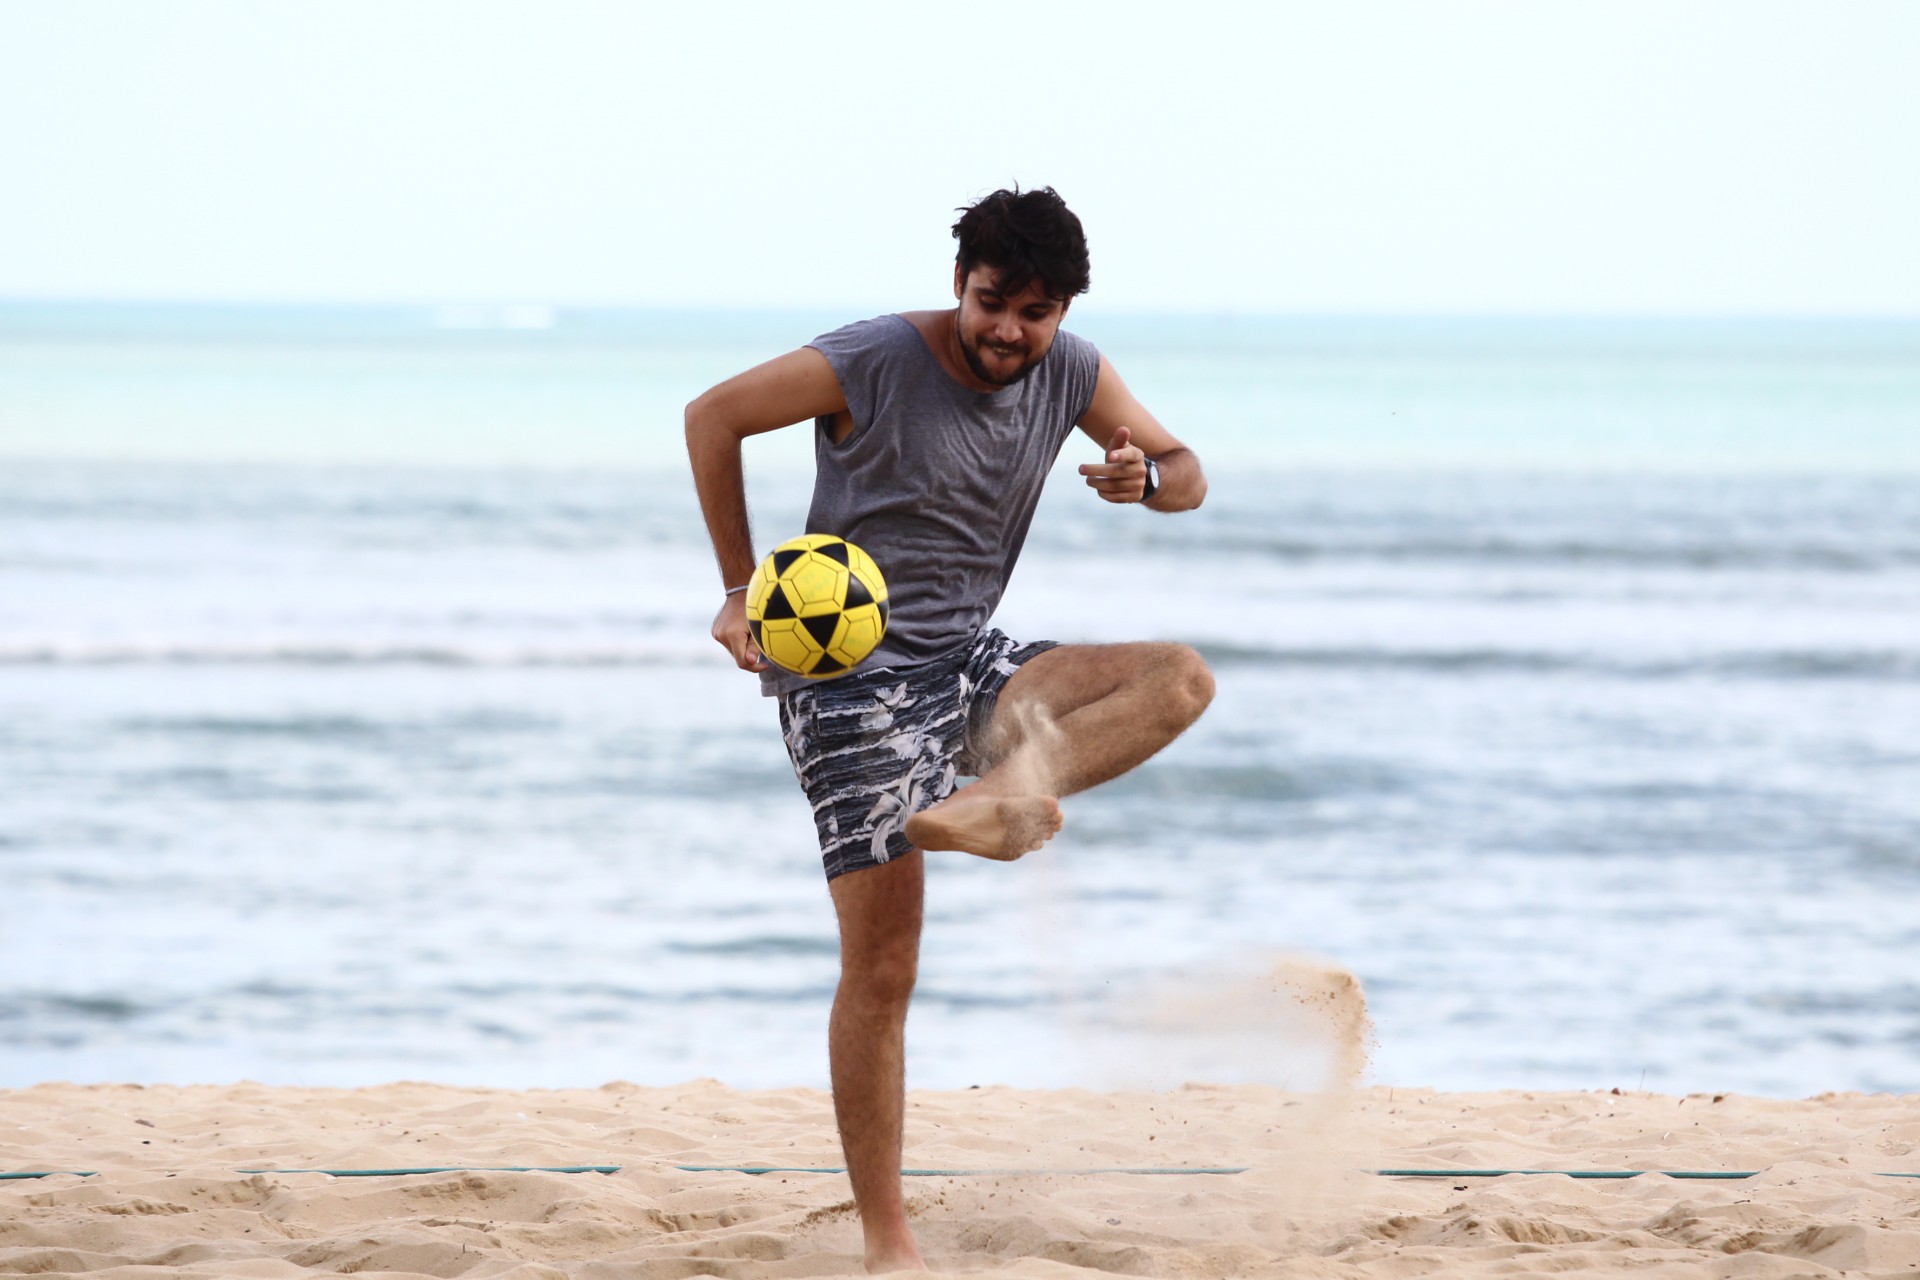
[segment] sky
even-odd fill
[[[729,309],[935,306],[949,297],[954,208],[1004,184],[1055,185],[1088,226],[1096,303],[1112,311],[1236,314],[1794,315],[1920,316],[1920,3],[1498,2],[1024,5],[1008,9],[892,3],[673,5],[583,2],[0,0],[0,300],[469,301]]]

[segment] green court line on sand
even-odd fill
[[[1508,1176],[1563,1176],[1576,1179],[1621,1180],[1653,1175],[1686,1180],[1735,1180],[1756,1177],[1761,1171],[1480,1169],[1380,1169],[1366,1171],[1379,1176],[1406,1178],[1492,1178]],[[903,1168],[902,1176],[919,1177],[1002,1176],[1187,1175],[1232,1175],[1250,1171],[1250,1166],[1232,1167],[1139,1167],[955,1169]],[[334,1177],[409,1176],[456,1172],[618,1173],[629,1165],[572,1165],[568,1166],[443,1166],[359,1169],[237,1169],[238,1174],[323,1174]],[[756,1176],[772,1173],[845,1174],[844,1166],[672,1165],[672,1170],[690,1172],[734,1172]],[[37,1179],[56,1176],[94,1177],[98,1171],[55,1171],[0,1172],[0,1180]],[[1920,1179],[1920,1172],[1879,1172],[1872,1176]]]
[[[903,1176],[1077,1176],[1111,1174],[1140,1175],[1227,1175],[1247,1172],[1249,1167],[1100,1167],[1078,1168],[972,1168],[956,1169],[910,1168],[900,1170]],[[676,1170],[692,1172],[737,1172],[755,1175],[770,1173],[811,1173],[844,1174],[845,1166],[756,1166],[734,1165],[675,1165]]]

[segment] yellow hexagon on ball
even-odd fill
[[[889,607],[887,587],[876,563],[858,546],[831,534],[808,534],[782,543],[759,564],[746,593],[746,614],[754,640],[767,661],[793,674],[815,679],[843,674],[868,657],[880,643],[887,626]]]

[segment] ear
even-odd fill
[[[960,263],[956,261],[954,269],[954,297],[958,300],[964,296],[965,276]]]

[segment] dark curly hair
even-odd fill
[[[1065,303],[1088,290],[1090,281],[1089,255],[1081,222],[1051,186],[1022,192],[1018,187],[998,190],[957,211],[962,214],[951,230],[959,245],[957,258],[963,277],[982,264],[996,272],[998,290],[1005,295],[1017,294],[1037,278],[1048,295]]]

